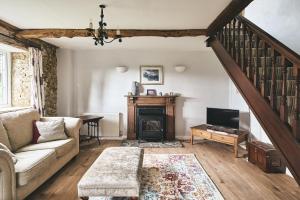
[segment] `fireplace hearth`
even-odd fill
[[[140,142],[140,140],[153,141],[161,141],[163,142],[165,138],[166,129],[166,125],[165,121],[166,117],[165,107],[159,106],[161,107],[146,106],[148,107],[139,107],[138,106],[136,115],[137,117],[137,124],[136,122],[137,128],[136,127],[137,133],[137,138]]]

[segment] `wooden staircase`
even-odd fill
[[[300,185],[300,86],[300,56],[267,33],[245,18],[241,16],[237,16],[220,29],[213,33],[207,41],[208,45],[212,47],[227,72],[239,90],[273,143],[282,154],[286,160],[288,167],[299,185]]]

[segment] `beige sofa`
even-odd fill
[[[41,118],[37,111],[30,109],[27,109],[18,111],[0,114],[0,123],[3,123],[0,127],[2,135],[0,138],[0,143],[5,143],[5,137],[8,138],[5,145],[9,147],[12,152],[16,155],[17,161],[15,165],[10,155],[4,150],[0,150],[0,200],[8,200],[23,199],[36,189],[75,156],[79,153],[79,131],[81,124],[81,120],[76,118],[64,118],[66,133],[69,139],[60,140],[37,144],[31,144],[32,138],[32,124],[33,120],[51,120],[56,119],[51,117]]]

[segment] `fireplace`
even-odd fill
[[[137,128],[136,126],[137,133],[136,135],[138,140],[155,141],[161,141],[163,142],[165,138],[166,128],[166,116],[165,107],[161,106],[148,106],[144,107],[137,107],[136,112],[137,120],[136,118],[137,124],[136,122]]]
[[[127,139],[134,140],[142,138],[148,140],[166,140],[171,141],[175,139],[175,108],[176,96],[127,96],[128,115],[127,124]]]

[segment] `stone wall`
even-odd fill
[[[48,116],[56,116],[57,114],[57,65],[56,48],[52,47],[48,45],[42,45],[43,65],[43,78],[45,89],[45,115]]]
[[[27,52],[21,53],[17,52],[19,53],[12,53],[11,56],[11,61],[12,59],[11,66],[11,100],[12,106],[22,107],[31,105],[30,101],[31,97],[31,85],[32,73],[29,67],[28,61],[29,53]]]

